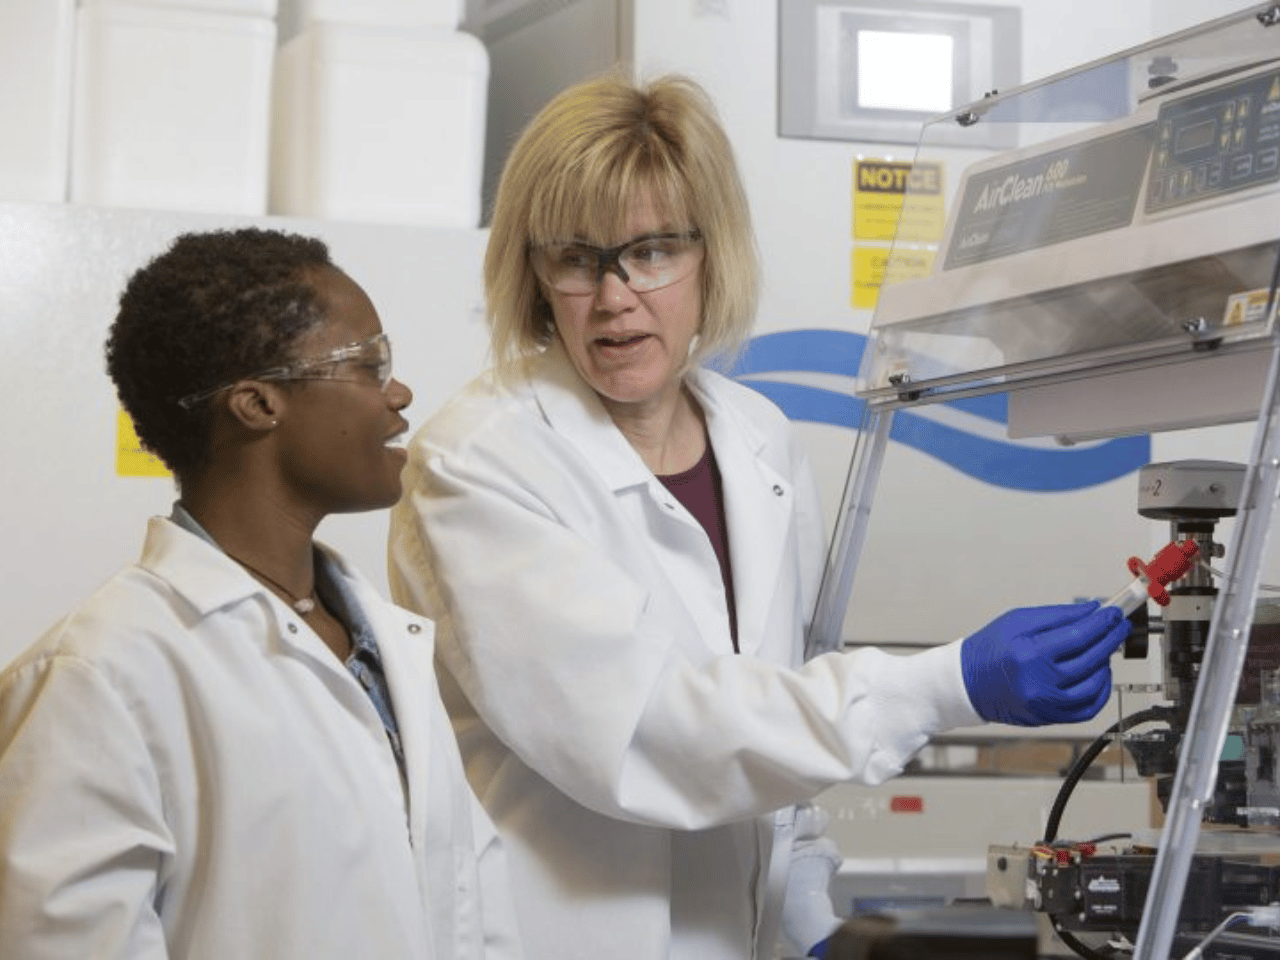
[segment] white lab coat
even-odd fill
[[[393,510],[390,550],[393,597],[436,618],[440,680],[472,782],[508,844],[524,948],[531,960],[740,960],[771,957],[792,841],[792,806],[843,780],[880,781],[894,774],[938,730],[979,722],[964,690],[957,643],[905,659],[870,650],[801,662],[803,628],[812,606],[825,550],[815,490],[800,444],[780,411],[759,394],[709,371],[690,374],[722,475],[742,655],[733,655],[720,570],[706,533],[645,466],[557,345],[529,364],[529,379],[506,389],[482,377],[447,405],[412,440],[403,501]]]
[[[15,960],[161,960],[456,960],[506,960],[520,956],[500,841],[468,787],[432,672],[432,625],[389,603],[338,561],[379,640],[406,754],[408,801],[381,722],[365,692],[310,628],[217,548],[165,519],[152,519],[140,561],[115,576],[0,675],[0,955]]]

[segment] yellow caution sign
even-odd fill
[[[159,459],[143,448],[130,417],[124,410],[120,409],[117,414],[117,450],[116,463],[117,475],[123,477],[171,477],[171,473]]]
[[[914,163],[877,160],[861,160],[854,163],[852,239],[889,242],[895,239],[908,242],[928,243],[941,241],[945,223],[943,181],[943,169],[940,163],[926,162]]]
[[[850,303],[854,309],[874,309],[878,301],[879,291],[884,284],[927,276],[932,272],[936,251],[930,248],[910,249],[895,249],[879,246],[856,245],[852,252],[850,269],[852,277]]]

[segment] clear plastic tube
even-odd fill
[[[1126,617],[1145,604],[1149,598],[1148,588],[1149,582],[1145,577],[1137,577],[1111,598],[1101,603],[1103,607],[1111,606],[1119,608]]]

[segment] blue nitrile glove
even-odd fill
[[[1130,633],[1130,624],[1119,609],[1111,606],[1100,608],[1097,601],[1079,604],[1020,608],[1005,613],[962,642],[961,659],[964,681],[973,707],[985,720],[1021,726],[1079,722],[1093,718],[1107,702],[1111,689],[1110,657]]]
[[[833,934],[816,944],[808,951],[807,956],[821,960],[826,960],[827,955],[831,942]]]

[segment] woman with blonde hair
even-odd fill
[[[741,960],[772,957],[781,930],[787,951],[820,955],[837,922],[827,889],[840,855],[822,833],[825,815],[806,801],[839,781],[879,782],[894,775],[935,732],[991,719],[1040,724],[1093,716],[1109,696],[1108,658],[1128,630],[1117,613],[1088,604],[1013,611],[969,638],[905,658],[869,649],[800,661],[825,553],[824,531],[808,460],[787,420],[765,397],[706,367],[744,341],[754,320],[759,272],[747,204],[729,144],[707,95],[687,77],[665,77],[640,85],[615,72],[566,90],[534,119],[510,152],[495,204],[485,270],[495,366],[429,419],[410,443],[404,496],[392,513],[392,591],[400,601],[438,619],[437,670],[471,780],[509,846],[526,953],[537,960],[614,957],[630,960]]]

